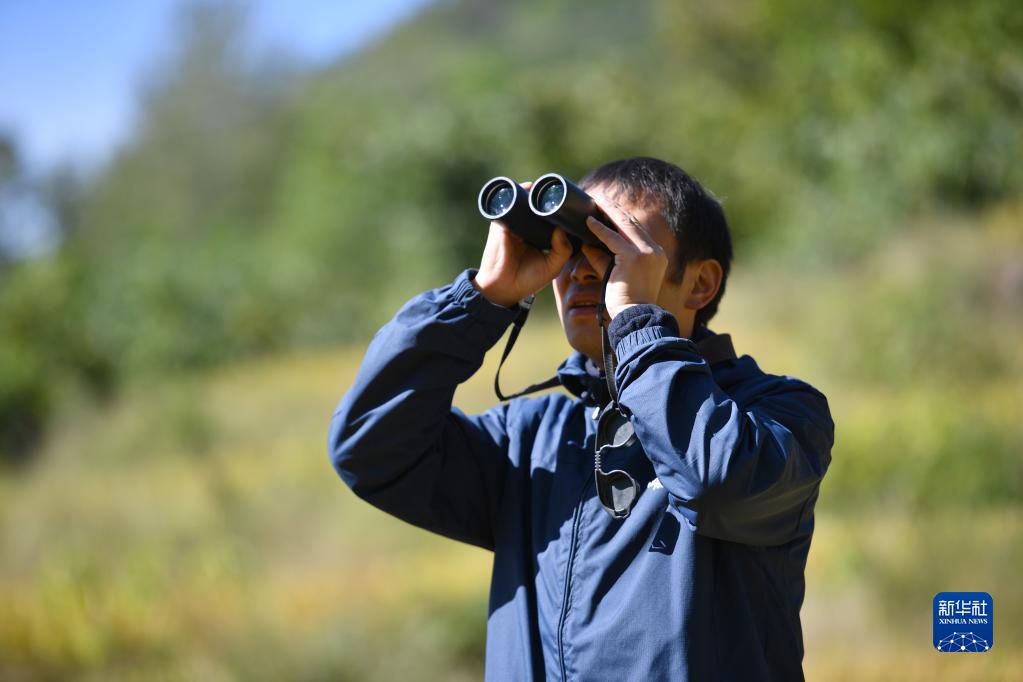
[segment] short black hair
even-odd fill
[[[696,326],[705,326],[715,314],[724,292],[733,254],[730,231],[721,203],[684,170],[672,163],[649,157],[633,157],[604,164],[588,172],[578,183],[582,188],[602,186],[622,191],[631,203],[649,202],[657,205],[678,241],[677,260],[672,277],[678,282],[683,275],[686,265],[692,261],[710,258],[719,261],[723,272],[720,288],[714,298],[705,306],[696,312],[695,320]]]

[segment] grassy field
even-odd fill
[[[357,500],[331,471],[325,447],[329,415],[355,374],[362,347],[269,358],[197,376],[137,382],[105,406],[70,398],[35,467],[0,478],[0,675],[1,679],[213,679],[469,680],[481,678],[490,558],[487,553],[429,535],[390,518]],[[803,615],[809,680],[1018,680],[1023,671],[1022,507],[1006,503],[971,508],[909,505],[868,489],[879,463],[848,461],[875,443],[908,441],[890,428],[894,420],[928,420],[958,398],[929,390],[848,382],[814,360],[820,353],[791,342],[761,303],[766,295],[784,301],[790,284],[737,278],[717,328],[733,332],[739,353],[754,353],[765,369],[802,375],[828,392],[840,430],[834,463],[822,490]],[[986,590],[996,597],[995,648],[985,655],[949,656],[933,651],[930,636],[931,598],[943,590]],[[504,375],[508,386],[545,378],[568,349],[557,325],[539,319],[528,327]],[[1019,387],[1009,379],[986,382],[979,403],[993,405],[995,433],[1018,434]],[[480,373],[458,391],[457,402],[468,411],[492,405],[491,387],[496,351]],[[921,456],[933,443],[892,447],[891,458]],[[911,468],[900,473],[910,479],[921,471]]]

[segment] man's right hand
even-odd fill
[[[509,307],[541,289],[556,277],[572,255],[572,246],[563,230],[559,228],[553,229],[551,250],[543,252],[531,246],[501,223],[494,220],[490,225],[488,237],[479,270],[474,279],[474,285],[487,299],[496,304]],[[528,190],[529,182],[524,185]]]

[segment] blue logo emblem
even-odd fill
[[[938,651],[955,653],[976,652],[982,653],[990,650],[993,645],[993,598],[987,592],[942,592],[935,595],[933,602],[933,644]]]

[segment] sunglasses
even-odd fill
[[[631,422],[615,405],[601,413],[598,419],[595,443],[595,482],[599,500],[606,511],[615,519],[624,519],[629,515],[639,496],[639,486],[633,477],[623,470],[602,471],[602,459],[612,451],[631,446],[637,439]]]

